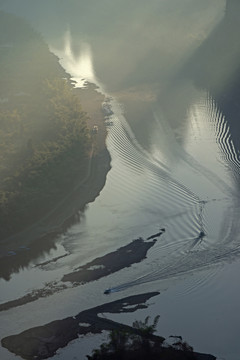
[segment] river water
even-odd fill
[[[239,149],[234,139],[231,124],[210,86],[198,86],[194,74],[188,75],[188,67],[200,47],[204,53],[204,45],[215,31],[221,31],[221,25],[225,20],[225,1],[181,1],[152,1],[146,6],[143,1],[121,2],[102,1],[101,7],[96,1],[82,2],[73,1],[72,7],[61,4],[57,9],[55,0],[41,6],[37,3],[33,6],[26,0],[19,9],[16,1],[2,4],[2,8],[14,12],[32,22],[43,35],[53,53],[57,55],[61,64],[76,82],[76,86],[84,86],[85,80],[95,83],[107,97],[113,113],[109,119],[114,124],[108,127],[107,146],[111,156],[111,169],[107,176],[106,184],[95,201],[87,206],[79,221],[56,239],[55,248],[38,258],[34,258],[28,266],[11,275],[9,280],[1,280],[1,303],[21,296],[32,290],[41,288],[48,282],[57,280],[77,266],[114,250],[140,236],[145,238],[162,228],[166,230],[142,262],[104,278],[77,288],[67,290],[18,308],[1,313],[1,337],[19,332],[28,328],[78,313],[82,310],[106,302],[103,289],[111,287],[114,291],[107,300],[112,300],[149,291],[161,291],[160,295],[152,300],[147,310],[142,310],[129,316],[104,314],[108,317],[131,324],[134,319],[142,319],[149,315],[161,314],[158,332],[163,336],[182,335],[197,351],[213,353],[220,359],[238,360],[240,352],[240,347],[237,335],[240,329],[240,291],[238,283],[240,246],[239,201],[238,175],[239,171]],[[56,355],[56,359],[74,359],[79,353],[82,340],[78,340]],[[1,348],[0,353],[1,359],[14,359],[13,355]],[[41,267],[34,265],[63,255],[68,255]],[[97,345],[97,340],[92,337],[86,351]],[[224,88],[224,82],[219,74],[219,89]]]

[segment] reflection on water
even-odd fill
[[[204,276],[195,282],[190,282],[180,295],[191,300],[203,289],[210,292],[204,295],[207,304],[209,296],[214,296],[214,289],[217,285],[217,266],[238,259],[240,254],[239,193],[239,143],[233,129],[238,129],[235,118],[227,111],[226,98],[230,99],[231,88],[224,98],[218,94],[224,89],[225,81],[220,75],[221,84],[216,86],[217,70],[208,77],[208,52],[225,31],[224,39],[229,39],[232,32],[227,33],[226,23],[222,22],[195,53],[196,43],[193,39],[206,37],[209,32],[209,19],[202,28],[200,23],[189,34],[188,27],[180,27],[189,19],[179,14],[180,8],[184,12],[188,3],[193,4],[188,10],[192,17],[190,23],[200,14],[193,11],[198,6],[198,12],[209,2],[184,1],[182,7],[174,1],[154,3],[162,9],[161,17],[166,14],[164,25],[153,22],[157,26],[150,26],[149,20],[156,9],[152,4],[147,10],[141,1],[137,10],[147,30],[144,39],[153,36],[154,40],[142,48],[135,41],[139,33],[143,35],[145,28],[137,26],[137,16],[129,23],[128,13],[123,16],[123,23],[128,25],[118,32],[119,23],[114,23],[116,9],[110,6],[108,14],[101,12],[102,18],[110,17],[109,26],[94,34],[93,28],[100,29],[101,17],[86,37],[82,25],[70,24],[71,31],[66,32],[62,46],[52,41],[51,48],[60,58],[61,63],[80,87],[86,79],[100,85],[98,78],[102,79],[106,88],[115,90],[109,103],[113,112],[109,120],[113,124],[108,130],[107,145],[112,157],[112,168],[108,175],[106,184],[99,197],[87,207],[83,218],[60,237],[61,249],[66,256],[42,266],[42,281],[55,279],[61,274],[118,248],[140,235],[144,238],[164,227],[166,231],[157,242],[144,261],[118,273],[88,285],[94,300],[98,304],[96,293],[102,293],[102,288],[112,287],[116,291],[112,296],[130,295],[138,291],[147,291],[150,286],[159,288],[169,280],[205,269]],[[166,32],[167,26],[172,27],[171,7],[174,3],[178,9],[180,36],[184,33],[180,48],[174,49],[175,40],[171,31]],[[8,293],[13,294],[17,278],[23,283],[22,272],[9,282]],[[217,64],[221,51],[211,56],[211,69]],[[223,2],[218,2],[219,8],[214,23],[219,20]],[[168,72],[164,73],[169,57],[176,56],[169,65]],[[21,295],[27,291],[27,285],[22,284]],[[210,6],[213,12],[217,2],[212,1]],[[126,54],[122,64],[119,55]],[[236,72],[228,76],[228,84]],[[86,6],[85,13],[93,12]],[[160,36],[156,42],[156,32]],[[53,258],[58,254],[51,253]],[[165,24],[171,19],[170,25]],[[129,12],[132,17],[132,7]],[[165,33],[161,32],[165,26]]]
[[[116,102],[111,103],[114,111],[112,118],[114,125],[109,131],[108,146],[111,152],[113,169],[109,175],[107,185],[100,197],[86,212],[86,223],[74,226],[74,244],[72,241],[73,237],[66,235],[63,240],[66,248],[76,253],[82,250],[84,242],[82,238],[86,236],[88,243],[95,244],[95,239],[100,230],[105,240],[97,246],[95,252],[107,251],[110,242],[114,246],[118,245],[119,237],[126,242],[136,236],[136,228],[139,235],[146,235],[150,229],[150,224],[156,228],[161,225],[167,226],[166,240],[172,249],[176,246],[176,255],[180,250],[185,253],[184,244],[190,239],[197,239],[200,232],[204,227],[208,237],[201,242],[206,244],[208,238],[214,245],[220,232],[219,225],[228,221],[223,219],[229,219],[229,202],[234,192],[228,172],[223,170],[226,159],[236,164],[236,157],[230,155],[235,155],[233,144],[229,145],[227,127],[219,118],[218,110],[212,108],[212,103],[204,103],[203,96],[196,91],[197,103],[191,95],[191,103],[182,102],[178,104],[177,98],[183,89],[182,84],[178,84],[173,97],[168,87],[165,97],[168,97],[168,108],[174,108],[177,113],[181,107],[188,116],[184,119],[184,112],[181,112],[176,124],[171,123],[171,119],[176,119],[176,113],[172,113],[169,119],[169,109],[163,109],[158,105],[157,100],[153,100],[154,111],[151,115],[151,105],[148,110],[152,120],[152,126],[149,138],[151,144],[150,151],[140,144],[125,120],[122,110]],[[61,59],[61,63],[79,85],[83,78],[98,83],[94,69],[91,48],[89,44],[79,39],[77,44],[73,44],[71,32],[67,31],[64,36],[64,43],[63,50],[57,50],[52,45],[52,49]],[[207,228],[202,219],[204,212],[200,213],[202,201],[207,201],[204,209],[212,231]],[[223,199],[224,206],[215,215],[219,205],[214,206],[213,201]],[[223,157],[219,158],[219,149],[216,145],[217,141],[221,146]],[[129,35],[134,38],[136,31],[133,25]],[[189,90],[184,89],[184,99],[189,98]],[[150,13],[146,12],[143,18],[144,22],[148,19]],[[74,255],[74,262],[78,262],[78,256]],[[174,40],[169,33],[169,42]],[[211,126],[215,127],[215,135],[212,131]],[[131,65],[132,53],[128,60]],[[168,8],[167,15],[171,18],[170,13]],[[153,29],[149,27],[149,36]],[[183,44],[187,47],[184,36]],[[177,86],[174,81],[172,88]],[[138,128],[134,131],[138,135]]]
[[[0,6],[7,11],[14,12],[30,21],[44,36],[52,46],[59,49],[66,29],[70,29],[73,38],[75,53],[79,54],[79,48],[83,42],[90,44],[94,59],[96,74],[109,91],[126,89],[137,85],[157,82],[161,86],[163,82],[168,81],[194,52],[205,39],[223,16],[226,0],[203,0],[199,1],[193,0],[149,0],[147,4],[145,0],[112,0],[91,0],[87,2],[83,0],[71,0],[71,4],[62,1],[52,0],[43,3],[29,0],[21,0],[21,6],[18,0],[9,0]]]
[[[131,140],[126,135],[128,127],[124,125],[124,120],[119,112],[118,117],[112,117],[115,125],[108,134],[108,145],[113,157],[113,167],[108,179],[108,187],[102,192],[102,200],[107,191],[111,194],[106,201],[111,203],[112,208],[117,208],[121,218],[118,223],[131,224],[138,223],[138,228],[143,234],[155,220],[155,227],[160,226],[166,227],[166,233],[163,240],[159,241],[149,257],[149,269],[145,267],[138,273],[129,275],[133,280],[113,288],[119,290],[147,282],[162,279],[203,267],[226,260],[239,254],[238,241],[238,213],[234,207],[236,193],[228,169],[222,159],[227,156],[228,144],[224,136],[220,136],[220,144],[216,135],[222,132],[224,121],[217,108],[213,106],[208,94],[201,94],[202,98],[189,109],[189,117],[188,122],[190,129],[184,147],[179,146],[177,140],[168,142],[169,149],[164,150],[174,152],[175,160],[174,167],[165,167],[157,157],[160,153],[148,154],[135,140]],[[91,217],[92,213],[90,208],[87,214],[90,231],[94,228],[95,219]],[[169,127],[161,136],[173,139],[174,135]],[[121,201],[117,196],[113,196],[113,192],[121,192]],[[106,227],[114,232],[112,224],[105,224]],[[202,232],[207,236],[198,236]],[[141,225],[137,220],[141,217]],[[203,152],[198,150],[203,146]],[[124,187],[124,192],[120,190]]]
[[[77,54],[74,52],[70,30],[67,30],[64,36],[64,42],[63,49],[57,49],[51,46],[51,51],[57,55],[60,59],[60,63],[66,71],[70,74],[72,79],[76,82],[76,87],[82,87],[86,80],[93,83],[97,83],[98,81],[96,77],[94,69],[91,49],[89,44],[80,40],[80,46],[78,46],[79,50]]]

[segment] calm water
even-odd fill
[[[164,227],[166,232],[149,252],[147,258],[142,262],[103,279],[74,289],[68,289],[52,296],[1,314],[1,337],[19,332],[28,328],[77,313],[86,308],[105,302],[107,297],[102,294],[104,288],[112,287],[115,291],[108,299],[112,300],[138,293],[160,289],[161,295],[153,299],[148,309],[128,316],[118,315],[110,317],[129,323],[137,318],[143,318],[148,314],[160,314],[159,333],[165,336],[176,334],[183,335],[196,351],[209,352],[229,360],[236,360],[240,351],[238,338],[240,293],[238,283],[240,247],[239,200],[239,148],[232,133],[234,118],[228,118],[216,96],[216,89],[210,81],[199,87],[198,82],[199,72],[193,67],[197,55],[201,65],[207,53],[208,42],[216,43],[226,20],[224,13],[226,2],[217,0],[199,2],[192,0],[150,1],[147,6],[144,1],[103,1],[93,1],[72,1],[71,5],[59,4],[56,8],[56,1],[50,1],[45,5],[23,1],[19,7],[17,1],[1,2],[3,8],[23,16],[41,31],[51,49],[60,59],[61,64],[77,83],[81,87],[85,79],[97,84],[101,92],[111,97],[110,103],[113,111],[111,118],[113,125],[108,130],[107,144],[112,160],[112,168],[107,177],[106,185],[93,203],[89,204],[80,221],[56,239],[55,247],[38,258],[32,258],[28,266],[12,274],[9,281],[1,280],[1,302],[21,296],[32,290],[41,288],[48,282],[61,279],[62,275],[79,265],[114,250],[140,236],[144,238]],[[56,359],[73,358],[79,353],[78,340],[59,353]],[[227,80],[219,72],[217,90],[223,91]],[[64,258],[41,267],[34,265],[66,254]],[[13,355],[0,348],[0,359],[12,359]],[[208,61],[217,63],[217,50]],[[230,67],[228,81],[233,75]],[[201,231],[207,236],[198,237]]]

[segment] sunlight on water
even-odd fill
[[[239,161],[236,155],[236,151],[233,144],[230,139],[230,135],[229,127],[224,116],[219,110],[213,99],[207,94],[203,94],[201,98],[196,103],[192,105],[188,112],[189,131],[185,142],[185,149],[203,166],[214,172],[214,177],[218,176],[218,185],[222,182],[226,187],[232,186],[232,172],[234,167],[239,167]],[[235,191],[232,188],[231,191]]]
[[[150,27],[143,25],[140,33],[149,35],[147,45],[141,43],[139,54],[141,61],[136,77],[132,67],[140,62],[135,53],[134,40],[139,37],[139,31],[128,34],[127,26],[123,27],[124,47],[119,46],[119,39],[113,34],[105,47],[96,33],[94,41],[89,34],[84,37],[83,29],[75,31],[67,30],[62,38],[62,47],[51,46],[51,51],[59,57],[59,62],[70,75],[76,87],[84,87],[87,80],[103,89],[96,74],[103,79],[106,88],[110,88],[105,77],[112,77],[110,82],[121,82],[125,74],[127,79],[124,86],[134,85],[135,92],[127,91],[130,101],[145,88],[144,81],[156,81],[159,85],[150,87],[153,93],[151,106],[147,103],[149,114],[133,128],[118,99],[110,97],[108,101],[113,114],[108,118],[113,124],[108,127],[107,146],[111,156],[111,170],[108,174],[106,183],[99,196],[86,207],[80,222],[75,224],[63,234],[57,247],[42,259],[43,265],[31,263],[29,268],[22,270],[2,286],[3,291],[0,302],[13,299],[37,288],[48,287],[43,282],[58,281],[65,274],[93,259],[111,252],[140,236],[144,238],[159,231],[160,226],[166,228],[166,232],[158,239],[143,261],[93,282],[74,288],[70,288],[22,307],[2,314],[2,338],[6,331],[13,333],[54,320],[75,314],[84,309],[139,292],[169,288],[152,307],[153,314],[165,314],[165,326],[170,334],[176,330],[181,334],[185,318],[194,319],[193,314],[199,315],[194,323],[186,326],[188,340],[196,328],[195,324],[202,324],[202,330],[206,332],[206,323],[212,320],[212,335],[215,331],[218,340],[220,330],[226,338],[228,315],[220,308],[227,303],[229,296],[236,288],[239,266],[233,266],[223,286],[223,272],[219,271],[229,262],[239,260],[240,250],[239,197],[233,179],[238,177],[240,167],[238,150],[234,146],[228,121],[208,92],[184,86],[181,79],[176,79],[176,92],[169,86],[166,91],[167,102],[164,107],[174,108],[175,112],[165,111],[156,90],[160,85],[159,74],[168,68],[168,59],[176,59],[178,69],[181,57],[168,56],[164,58],[164,51],[155,51],[155,26]],[[177,53],[184,54],[184,59],[189,57],[191,41],[186,40],[202,33],[198,29],[190,34],[184,29],[184,36]],[[170,24],[167,39],[160,49],[171,48],[170,44],[180,44],[174,28]],[[137,135],[138,128],[143,128],[147,122],[149,132],[143,134],[144,139],[149,133],[150,143],[149,149]],[[216,330],[215,319],[211,314],[217,305],[223,315],[223,325]],[[72,357],[80,348],[83,355],[83,346],[78,339],[72,349]],[[211,352],[213,348],[204,342],[201,349]],[[112,290],[107,301],[103,290],[108,288]],[[234,311],[231,311],[228,324],[232,326]],[[66,358],[64,349],[55,357]],[[168,112],[175,115],[174,121],[169,121]],[[107,21],[105,38],[111,29]],[[233,278],[234,284],[230,290],[227,286]],[[205,324],[201,320],[208,310]],[[198,343],[199,328],[194,342]],[[211,334],[199,337],[210,339]],[[116,69],[120,69],[115,80]],[[239,321],[235,325],[237,334]],[[136,119],[141,111],[136,111]],[[124,317],[120,313],[119,322]],[[236,301],[236,314],[239,307]],[[172,327],[168,327],[169,318]],[[174,67],[169,67],[171,74]],[[144,71],[148,74],[142,78]],[[161,24],[157,15],[157,23]],[[201,37],[206,36],[206,30]]]
[[[125,278],[126,282],[119,282],[120,276],[112,291],[120,291],[146,283],[175,276],[223,262],[239,254],[238,237],[238,218],[233,211],[234,205],[235,189],[231,180],[231,165],[235,149],[229,147],[229,139],[221,129],[227,129],[224,118],[206,93],[199,93],[198,100],[192,103],[188,113],[188,135],[183,145],[174,139],[174,130],[164,124],[165,119],[156,115],[156,133],[167,139],[165,149],[171,153],[171,170],[162,165],[163,158],[160,151],[151,154],[143,150],[136,140],[132,139],[127,125],[125,125],[124,116],[114,107],[114,126],[109,133],[108,144],[113,160],[113,168],[108,178],[107,187],[103,189],[100,205],[98,198],[95,202],[94,206],[90,206],[86,216],[88,223],[88,234],[95,228],[96,216],[93,210],[108,209],[106,205],[111,203],[111,212],[114,208],[122,215],[118,217],[117,222],[105,223],[104,229],[111,229],[110,234],[113,241],[113,232],[116,236],[116,227],[124,219],[122,226],[128,223],[128,227],[136,222],[135,228],[142,236],[146,230],[151,231],[150,224],[158,225],[161,221],[168,231],[154,247],[154,251],[149,251],[148,260],[139,267],[135,267]],[[118,194],[124,188],[118,201],[114,193]],[[139,219],[144,212],[144,217],[140,226]],[[111,197],[106,193],[112,191]],[[124,203],[124,211],[120,211]],[[169,156],[165,158],[167,163]]]
[[[77,55],[73,50],[71,33],[68,29],[65,34],[63,40],[64,44],[62,49],[60,50],[50,46],[51,51],[59,57],[59,62],[68,73],[71,74],[71,79],[76,81],[76,87],[83,87],[86,80],[94,83],[98,83],[94,70],[91,48],[89,44],[83,41],[80,42],[80,49]]]

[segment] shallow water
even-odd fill
[[[192,79],[176,76],[181,64],[189,57],[223,15],[224,2],[210,4],[207,12],[195,1],[191,1],[189,20],[185,29],[182,13],[186,10],[186,2],[178,6],[176,18],[171,18],[171,10],[163,0],[161,10],[172,20],[156,30],[150,27],[148,20],[155,10],[156,2],[152,1],[148,11],[139,5],[139,14],[148,25],[147,37],[157,30],[162,41],[164,27],[168,29],[169,39],[154,52],[152,43],[135,54],[126,40],[128,34],[133,41],[138,30],[136,18],[118,40],[120,49],[116,48],[107,28],[100,34],[85,31],[72,20],[67,31],[62,31],[60,36],[43,27],[39,19],[37,23],[49,43],[51,50],[60,57],[60,62],[80,87],[85,79],[99,85],[99,90],[108,96],[113,113],[109,120],[114,124],[108,127],[107,146],[111,155],[111,170],[108,174],[106,183],[100,194],[93,203],[89,204],[77,223],[56,239],[56,247],[40,258],[33,259],[29,266],[12,275],[10,281],[0,280],[1,292],[1,302],[21,296],[34,289],[43,288],[45,283],[61,279],[63,275],[80,265],[114,250],[140,236],[146,238],[163,227],[167,230],[159,239],[142,262],[104,278],[74,289],[68,289],[45,299],[2,313],[1,337],[60,318],[75,314],[91,306],[137,293],[156,290],[162,291],[161,295],[152,300],[149,309],[130,316],[118,315],[112,317],[124,322],[151,314],[161,314],[158,332],[164,336],[174,334],[183,335],[197,351],[208,352],[229,360],[236,360],[236,354],[240,352],[236,335],[238,331],[238,300],[240,295],[237,277],[240,251],[239,192],[237,181],[239,174],[239,151],[233,140],[228,120],[208,88],[201,89],[195,85]],[[176,63],[169,63],[169,73],[165,74],[166,58],[159,58],[159,75],[155,57],[169,46],[169,57],[176,56]],[[120,63],[116,57],[124,51],[130,50],[126,67],[119,73]],[[180,31],[176,41],[170,29],[178,15]],[[76,356],[72,348],[78,347],[75,343],[58,356]],[[103,289],[112,287],[114,293],[107,298],[103,294]],[[13,359],[2,347],[0,353],[2,359]],[[197,16],[198,20],[189,37],[188,28]],[[35,265],[60,256],[59,260],[40,266]],[[25,16],[36,21],[33,9]],[[183,47],[173,48],[181,37]],[[111,57],[106,58],[107,49],[111,49]],[[13,11],[20,12],[11,1]],[[116,60],[112,70],[108,64]],[[126,13],[123,9],[124,20],[127,24]],[[149,62],[144,63],[146,52]],[[109,27],[116,30],[112,22]],[[170,4],[177,6],[175,0]]]

